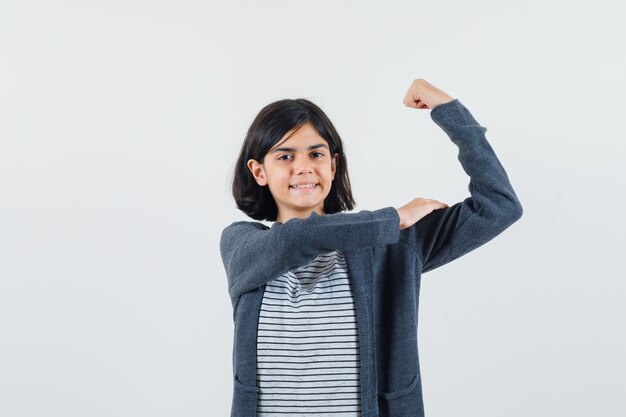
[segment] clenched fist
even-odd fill
[[[406,106],[419,109],[432,109],[438,105],[452,101],[455,99],[443,91],[434,86],[424,79],[418,78],[413,81],[407,92],[403,101]]]

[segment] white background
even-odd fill
[[[434,198],[452,205],[468,196],[468,178],[456,158],[458,150],[430,118],[429,111],[406,108],[401,101],[414,78],[423,78],[461,101],[483,126],[524,207],[523,218],[486,245],[422,277],[419,343],[426,415],[474,417],[623,416],[626,341],[625,272],[624,76],[626,65],[621,39],[626,38],[619,2],[523,1],[406,1],[402,2],[316,1],[203,2],[199,1],[0,1],[0,6],[0,413],[3,417],[52,416],[228,416],[232,392],[232,311],[218,245],[221,230],[233,220],[251,220],[237,210],[229,190],[234,164],[248,126],[262,106],[279,99],[307,97],[328,113],[344,141],[358,211],[403,205],[415,197]]]

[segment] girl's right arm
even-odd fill
[[[241,295],[258,287],[290,270],[308,263],[316,256],[334,250],[347,250],[377,245],[392,244],[398,242],[400,234],[400,218],[397,210],[393,206],[371,211],[364,210],[356,213],[339,213],[320,215],[314,212],[306,219],[292,218],[283,224],[275,223],[268,229],[261,223],[246,221],[234,222],[223,230],[220,241],[220,251],[227,277],[229,294],[233,300]]]

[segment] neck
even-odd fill
[[[306,219],[311,216],[312,211],[319,215],[324,215],[324,211],[319,209],[315,210],[311,209],[303,212],[283,212],[279,211],[276,221],[280,223],[285,223],[289,220],[293,218]]]

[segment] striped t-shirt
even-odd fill
[[[313,416],[361,417],[360,394],[360,360],[358,331],[355,307],[345,258],[339,250],[319,255],[308,264],[290,271],[266,284],[258,324],[257,349],[257,381],[259,388],[257,407],[257,417]]]

